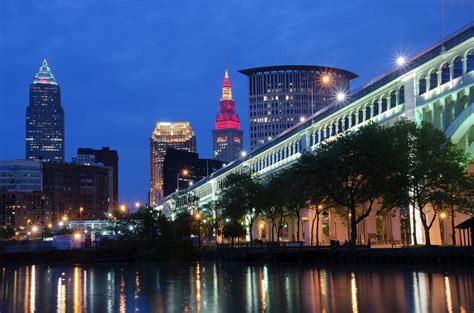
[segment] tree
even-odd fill
[[[426,246],[431,246],[430,230],[438,214],[452,201],[449,195],[452,187],[458,186],[464,175],[467,167],[468,155],[459,149],[438,129],[434,128],[432,124],[423,122],[419,125],[406,121],[399,121],[393,128],[395,137],[406,139],[406,154],[402,169],[404,179],[391,190],[401,194],[400,201],[409,204],[419,212],[422,225],[424,229]],[[412,218],[414,243],[417,244],[414,214]]]
[[[253,177],[250,173],[231,173],[224,180],[217,202],[218,207],[222,209],[222,214],[224,218],[228,218],[234,221],[238,221],[244,218],[247,222],[250,240],[253,243],[253,237],[252,230],[254,222],[260,213],[259,198],[262,191],[262,187],[259,181]]]
[[[286,210],[292,216],[296,217],[297,225],[296,240],[300,243],[300,233],[301,209],[307,207],[308,203],[311,199],[313,184],[310,173],[311,169],[308,162],[298,162],[277,174],[273,179],[276,179],[278,199],[280,203]]]
[[[245,228],[242,224],[242,220],[234,220],[226,219],[228,220],[224,223],[223,232],[224,237],[229,238],[231,238],[231,245],[233,248],[235,238],[241,237],[245,236],[246,232]]]
[[[201,214],[201,219],[203,224],[203,228],[204,234],[210,237],[215,236],[215,240],[217,244],[217,237],[222,235],[223,222],[222,221],[222,211],[218,207],[216,201],[210,200],[200,206],[199,210]]]
[[[376,206],[378,201],[399,177],[400,173],[399,165],[401,156],[396,143],[392,137],[393,132],[388,128],[378,126],[374,124],[368,124],[357,131],[342,135],[335,140],[323,143],[317,153],[313,158],[313,172],[320,176],[318,183],[321,189],[321,195],[328,199],[339,211],[348,212],[341,215],[349,217],[350,235],[351,244],[355,246],[357,239],[357,225],[368,216]]]
[[[11,226],[7,226],[5,227],[1,227],[0,230],[0,239],[6,240],[12,238],[14,235],[15,237],[15,229]]]

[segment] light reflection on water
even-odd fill
[[[474,274],[468,269],[455,271],[425,270],[403,270],[399,268],[366,268],[362,267],[328,268],[309,265],[252,265],[237,263],[205,263],[150,263],[119,265],[95,265],[49,266],[42,265],[18,266],[11,265],[0,267],[0,312],[197,312],[201,313],[214,312],[405,312],[474,312]]]

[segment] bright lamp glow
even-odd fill
[[[403,66],[406,62],[406,58],[403,56],[398,56],[396,60],[396,64],[399,66]]]
[[[245,157],[247,155],[246,151],[241,151],[241,156]]]
[[[346,96],[343,92],[338,92],[340,93],[337,93],[336,97],[337,101],[339,101],[340,102],[345,100]]]
[[[326,74],[322,75],[322,76],[321,80],[323,84],[327,84],[329,83],[331,79],[329,75]]]
[[[300,122],[304,122],[305,121],[305,117],[303,116],[300,117]]]

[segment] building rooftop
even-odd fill
[[[323,74],[328,73],[339,74],[337,75],[343,76],[349,79],[353,79],[359,77],[356,74],[346,70],[330,67],[325,66],[305,65],[278,65],[274,66],[259,67],[247,69],[239,70],[239,72],[247,76],[258,73],[273,72],[279,72],[302,71],[311,71]]]

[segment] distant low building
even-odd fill
[[[29,228],[35,226],[46,225],[52,222],[52,216],[50,208],[50,201],[47,195],[41,192],[18,192],[4,191],[0,190],[0,226],[12,226],[16,228],[22,227]]]
[[[14,192],[42,192],[42,162],[35,160],[5,160],[0,162],[0,190]]]
[[[109,183],[109,168],[102,166],[84,165],[69,163],[43,163],[43,191],[51,200],[51,209],[54,220],[59,220],[65,215],[70,219],[87,220],[103,218],[109,211],[110,206]]]
[[[223,167],[225,163],[221,161],[210,159],[199,159],[199,154],[170,148],[167,149],[165,158],[163,164],[163,181],[164,197],[176,191],[177,188],[181,189],[185,189],[191,184],[207,176],[218,169]]]
[[[80,148],[77,150],[76,163],[83,164],[93,164],[100,163],[107,167],[111,167],[113,171],[111,178],[111,183],[109,187],[112,188],[112,203],[113,208],[118,208],[119,190],[119,159],[117,150],[112,150],[108,147],[102,147],[102,149]]]

